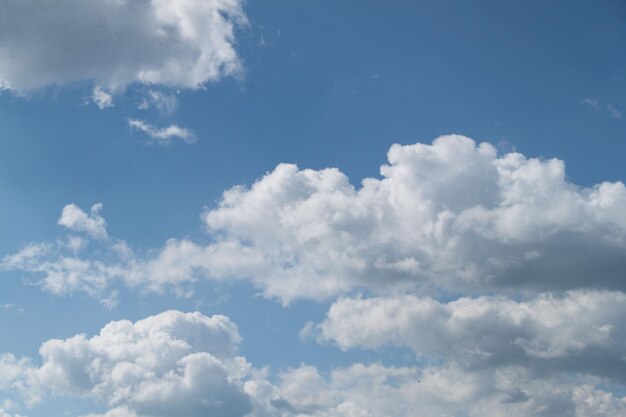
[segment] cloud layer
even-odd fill
[[[117,1],[101,0],[86,2],[74,0],[57,1],[53,4],[44,0],[9,0],[3,3],[3,12],[0,16],[0,86],[19,92],[27,91],[49,85],[88,80],[107,89],[117,89],[134,82],[189,88],[197,88],[206,83],[240,71],[240,62],[234,48],[234,29],[247,21],[240,0],[163,0],[143,1],[121,0]],[[97,91],[103,92],[96,97],[100,106],[112,105],[102,89]]]

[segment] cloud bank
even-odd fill
[[[457,415],[530,417],[534,416],[617,417],[626,412],[626,400],[606,390],[607,384],[594,377],[566,373],[538,376],[532,368],[508,364],[501,366],[471,369],[454,362],[421,366],[389,367],[379,364],[357,364],[324,372],[305,364],[275,373],[256,369],[237,353],[241,340],[236,327],[227,317],[167,311],[135,322],[125,320],[109,322],[93,338],[82,334],[65,339],[50,339],[40,347],[41,365],[9,355],[0,356],[0,392],[17,392],[33,407],[41,406],[51,397],[92,399],[94,406],[105,411],[84,417],[149,417],[177,415],[187,417],[214,415],[230,417],[300,417],[304,415],[318,417],[371,417],[383,415],[392,417]],[[7,402],[14,409],[18,404]]]
[[[626,303],[623,273],[626,268],[626,187],[620,182],[605,182],[584,188],[568,181],[562,160],[529,158],[516,152],[499,155],[491,145],[454,135],[437,138],[432,144],[393,145],[378,178],[366,178],[357,189],[339,169],[307,170],[283,163],[250,185],[227,189],[216,207],[205,210],[201,217],[210,241],[203,244],[187,239],[169,239],[158,251],[137,253],[128,243],[109,236],[98,203],[88,213],[71,203],[63,209],[59,223],[69,234],[55,242],[32,243],[1,260],[0,269],[26,273],[44,289],[54,294],[86,293],[114,306],[118,290],[124,287],[144,291],[173,291],[182,297],[192,293],[197,280],[246,280],[283,304],[302,298],[333,301],[323,322],[305,326],[303,335],[342,349],[408,348],[416,357],[413,365],[400,367],[359,363],[325,372],[307,364],[275,373],[254,368],[235,352],[240,339],[234,325],[226,317],[168,312],[134,323],[124,321],[110,323],[96,336],[47,341],[41,348],[42,365],[6,354],[0,361],[0,389],[21,392],[32,401],[52,395],[86,396],[107,407],[107,411],[89,417],[154,416],[180,406],[191,417],[214,411],[221,415],[342,417],[467,415],[472,416],[620,416],[626,414],[626,399],[619,394],[626,383],[626,328],[623,323]]]
[[[588,288],[624,291],[623,272],[626,268],[626,188],[622,182],[606,182],[583,188],[567,181],[564,162],[556,159],[540,160],[513,153],[498,156],[496,150],[486,142],[479,145],[464,136],[443,136],[431,144],[393,145],[388,153],[389,164],[381,167],[382,178],[367,178],[357,190],[338,169],[305,170],[283,163],[248,187],[238,186],[226,191],[218,206],[202,213],[202,221],[213,242],[205,246],[186,239],[170,239],[156,255],[145,257],[135,255],[124,242],[111,240],[109,250],[114,255],[104,259],[82,258],[55,243],[30,244],[22,252],[4,257],[1,267],[43,274],[44,287],[57,288],[50,283],[64,281],[64,291],[83,290],[86,286],[104,288],[116,282],[157,292],[170,288],[184,292],[198,279],[247,279],[267,295],[287,303],[298,298],[327,299],[356,290],[381,295],[409,292],[415,294],[480,294],[488,290],[510,295]],[[63,209],[73,219],[59,224],[92,237],[106,236],[97,214],[80,214],[74,205]],[[73,267],[81,268],[81,278],[69,279]]]
[[[236,28],[247,23],[240,0],[154,0],[150,1],[118,0],[95,0],[88,3],[76,0],[64,0],[51,3],[44,0],[9,0],[3,3],[3,12],[0,16],[0,87],[18,92],[24,92],[50,85],[61,85],[78,81],[90,81],[102,88],[94,90],[95,99],[99,106],[106,107],[112,103],[103,89],[114,90],[135,82],[187,88],[198,88],[209,82],[240,72],[241,64],[234,47]]]

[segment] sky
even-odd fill
[[[365,1],[120,0],[3,0],[0,24],[0,417],[325,417],[626,416],[626,163],[626,4],[622,1]]]

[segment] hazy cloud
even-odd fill
[[[132,128],[144,133],[149,137],[152,142],[157,143],[166,144],[170,143],[172,139],[176,138],[188,143],[193,143],[197,139],[193,133],[186,128],[182,128],[174,124],[164,128],[157,128],[141,120],[135,119],[128,119],[128,125]]]

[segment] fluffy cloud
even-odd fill
[[[88,80],[108,89],[120,88],[134,82],[191,88],[197,88],[208,82],[240,71],[240,62],[233,46],[235,27],[246,23],[240,0],[115,0],[95,0],[87,3],[75,0],[64,0],[53,3],[43,0],[9,0],[3,3],[3,12],[0,16],[0,87],[18,91],[26,91],[49,85]]]
[[[57,223],[71,230],[79,232],[83,232],[96,239],[107,239],[106,223],[105,219],[98,214],[102,208],[102,204],[99,203],[92,206],[89,214],[86,213],[77,206],[73,204],[68,204],[63,208],[61,216]]]
[[[33,272],[63,271],[62,262],[85,266],[99,287],[114,276],[131,286],[160,291],[170,286],[183,294],[197,278],[228,279],[249,279],[267,295],[287,302],[300,297],[322,299],[357,290],[383,295],[407,291],[416,294],[479,294],[487,290],[505,293],[532,293],[592,287],[613,290],[626,290],[623,272],[626,268],[626,188],[622,182],[605,182],[585,189],[567,181],[563,161],[530,159],[516,152],[499,156],[491,144],[478,144],[464,136],[443,136],[428,145],[391,146],[388,165],[381,167],[382,179],[367,178],[357,190],[338,169],[302,170],[293,165],[282,164],[249,187],[238,186],[226,191],[218,206],[201,215],[213,242],[205,246],[188,240],[170,239],[154,257],[138,257],[117,245],[118,260],[79,259],[74,256],[46,257],[44,250],[24,249],[33,253],[27,266],[13,262],[12,254],[2,261],[3,269],[22,269]],[[45,281],[60,281],[62,277],[46,275]],[[49,265],[48,269],[36,268],[37,263]]]
[[[23,358],[19,359],[11,354],[0,354],[0,392],[3,391],[17,388],[21,385],[20,381],[22,376],[30,366],[29,360]]]
[[[517,301],[498,296],[459,299],[446,303],[427,298],[408,296],[366,299],[358,298],[337,300],[330,308],[326,320],[316,328],[319,341],[334,341],[343,350],[355,347],[373,349],[389,345],[411,348],[419,357],[431,360],[445,360],[467,369],[477,369],[517,365],[536,370],[540,374],[554,372],[573,371],[617,379],[626,384],[626,327],[623,322],[626,311],[626,294],[619,292],[574,291],[558,296],[543,294],[529,301]]]
[[[196,141],[195,135],[189,130],[173,124],[165,128],[157,128],[141,120],[135,119],[128,119],[128,125],[132,128],[145,133],[150,138],[152,142],[157,143],[166,144],[170,143],[172,139],[177,138],[188,143],[192,143]]]
[[[56,396],[90,398],[109,410],[83,417],[137,417],[178,416],[197,417],[209,415],[263,417],[293,417],[306,415],[316,417],[407,417],[417,415],[425,417],[446,416],[492,417],[507,415],[514,417],[549,416],[618,416],[626,412],[626,399],[615,395],[615,386],[603,378],[567,373],[538,375],[533,369],[518,364],[470,369],[454,362],[419,366],[390,367],[379,364],[356,364],[323,372],[312,366],[304,365],[271,376],[268,370],[257,371],[236,353],[241,340],[234,322],[223,316],[208,317],[201,314],[168,311],[136,322],[124,320],[109,323],[95,336],[78,335],[64,340],[54,339],[45,342],[40,349],[41,365],[33,366],[31,362],[6,355],[0,357],[0,374],[12,383],[0,386],[0,391],[14,390],[31,399],[32,404],[45,404],[50,393]]]
[[[567,182],[563,161],[529,159],[518,153],[510,153],[499,157],[491,145],[460,136],[443,136],[429,145],[391,146],[388,164],[381,168],[382,179],[367,178],[360,189],[355,189],[341,172],[335,169],[301,170],[292,165],[280,165],[249,188],[236,187],[226,192],[217,208],[203,213],[206,226],[211,233],[261,253],[270,274],[252,278],[270,295],[288,299],[301,296],[322,297],[336,294],[353,287],[382,292],[392,289],[434,289],[463,290],[496,288],[531,289],[565,289],[588,286],[624,289],[623,272],[626,268],[626,187],[621,183],[603,183],[586,189]]]
[[[252,407],[249,397],[243,389],[244,378],[248,375],[250,367],[243,357],[237,356],[237,348],[241,339],[235,325],[225,316],[208,317],[198,313],[183,313],[176,311],[168,311],[133,323],[125,320],[109,323],[95,336],[88,338],[82,334],[63,340],[52,339],[44,343],[40,349],[42,366],[31,368],[23,377],[30,393],[43,399],[48,391],[56,395],[89,397],[111,407],[105,416],[166,416],[177,415],[191,417],[218,415],[231,417],[242,416],[250,412]]]
[[[388,367],[378,364],[367,365],[356,364],[349,367],[334,369],[326,376],[311,366],[304,366],[284,372],[276,385],[264,390],[264,401],[257,401],[257,410],[266,410],[264,416],[367,417],[381,416],[398,417],[418,416],[425,417],[458,416],[479,417],[497,417],[505,415],[514,417],[557,416],[587,417],[592,415],[609,417],[621,415],[626,411],[626,400],[590,384],[581,384],[574,378],[566,377],[535,379],[523,368],[514,366],[489,370],[469,372],[454,366],[430,366],[422,368],[404,367]]]

